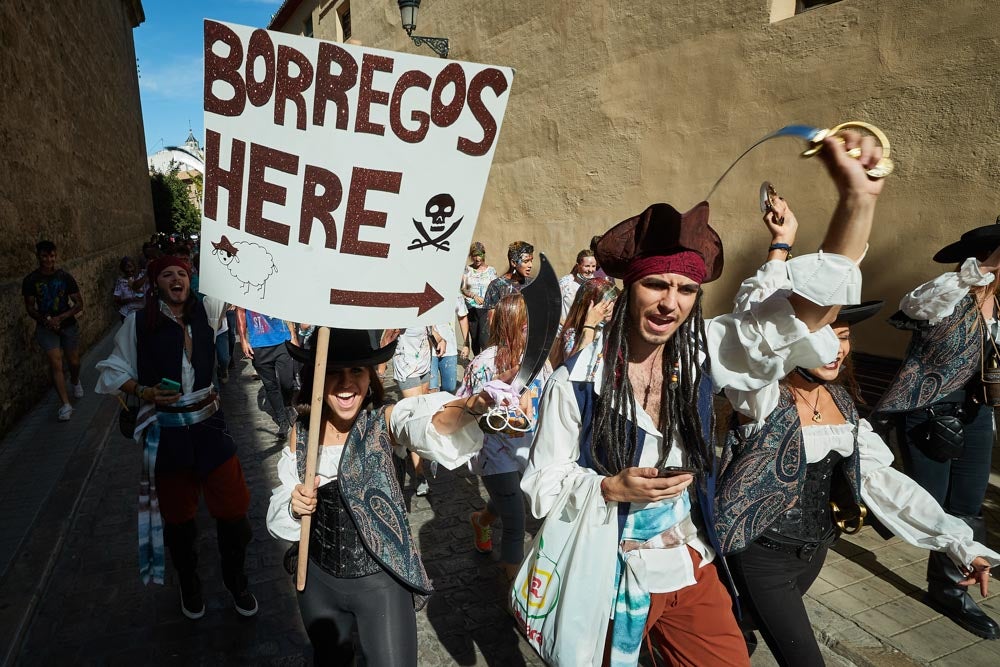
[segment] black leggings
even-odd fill
[[[468,316],[469,332],[471,347],[474,355],[480,354],[482,350],[488,347],[489,335],[489,311],[482,308],[468,308]]]
[[[740,595],[744,610],[750,614],[779,665],[795,667],[822,667],[824,663],[802,598],[820,572],[828,550],[825,546],[817,549],[811,561],[800,560],[797,556],[780,552],[752,543],[747,550],[727,557],[733,580]]]
[[[374,667],[417,666],[417,629],[412,594],[390,575],[384,571],[358,578],[337,578],[326,572],[310,560],[305,590],[298,596],[301,616],[314,650],[314,665],[349,665],[355,656],[351,632],[356,629],[365,664]]]

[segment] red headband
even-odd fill
[[[153,286],[160,273],[169,267],[177,267],[186,271],[190,277],[191,271],[190,264],[184,259],[179,257],[168,255],[164,255],[149,262],[147,269],[147,273],[150,285]]]
[[[684,250],[670,255],[655,255],[635,258],[630,262],[623,279],[626,286],[630,285],[649,275],[664,273],[672,273],[682,275],[689,278],[700,285],[706,277],[706,267],[703,258],[696,252],[689,250]]]

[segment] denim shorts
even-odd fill
[[[55,349],[74,350],[79,347],[79,327],[77,323],[62,328],[58,331],[54,331],[41,325],[36,326],[35,338],[39,345],[47,352]]]
[[[420,385],[429,383],[430,379],[430,372],[429,370],[422,375],[409,377],[401,381],[398,381],[398,386],[400,390],[405,390],[419,387]]]

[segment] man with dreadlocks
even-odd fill
[[[701,285],[719,277],[723,264],[722,240],[710,226],[706,201],[683,215],[667,204],[656,204],[609,230],[593,245],[597,259],[609,276],[623,279],[625,287],[605,331],[603,363],[590,382],[573,357],[551,376],[540,404],[536,435],[522,485],[535,516],[544,518],[563,493],[577,506],[599,484],[604,506],[617,507],[620,543],[606,545],[618,552],[617,576],[606,584],[615,599],[610,628],[581,628],[580,636],[600,642],[606,665],[636,665],[644,637],[670,665],[749,665],[748,650],[732,613],[731,580],[720,557],[713,516],[715,473],[713,394],[727,387],[745,392],[777,380],[795,368],[823,365],[836,356],[839,342],[828,327],[840,304],[859,302],[860,274],[855,262],[863,257],[881,184],[864,173],[881,155],[873,140],[843,134],[844,144],[827,138],[822,156],[841,196],[819,254],[801,256],[787,263],[789,278],[795,287],[792,296],[776,295],[745,312],[704,320]],[[861,158],[852,160],[845,151],[859,147]],[[565,584],[594,587],[593,581]]]

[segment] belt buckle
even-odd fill
[[[811,562],[819,547],[819,543],[808,543],[799,548],[797,556],[808,563]]]

